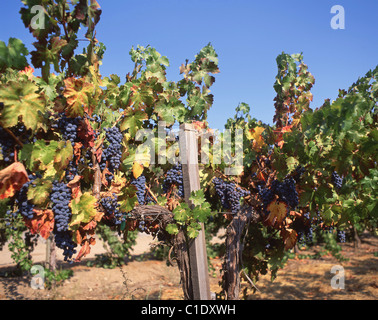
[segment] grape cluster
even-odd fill
[[[168,170],[165,178],[163,184],[163,192],[166,193],[170,190],[171,186],[174,185],[177,187],[177,196],[181,198],[185,197],[184,196],[183,178],[182,169],[182,165],[180,164],[181,165],[176,165],[172,168]]]
[[[220,199],[222,206],[226,209],[230,209],[232,213],[237,213],[240,209],[240,198],[247,196],[250,192],[239,187],[237,187],[235,183],[231,182],[227,182],[219,178],[215,177],[212,181],[214,184],[216,192]]]
[[[309,213],[305,213],[303,217],[301,218],[297,218],[295,219],[293,224],[293,228],[297,233],[298,237],[297,238],[297,242],[302,245],[309,244],[313,243],[313,232],[314,234],[313,225],[313,219],[311,218]]]
[[[144,232],[142,231],[147,231],[148,229],[146,226],[145,221],[141,220],[138,225],[138,227],[140,230],[140,231]]]
[[[114,127],[110,128],[105,128],[106,135],[106,139],[109,144],[107,148],[103,150],[103,156],[104,161],[108,161],[109,163],[109,169],[112,173],[113,171],[118,169],[121,161],[122,152],[121,151],[121,143],[123,138],[122,134],[119,129],[120,128]]]
[[[61,131],[63,139],[67,141],[70,140],[73,146],[76,141],[77,143],[77,136],[78,128],[79,124],[82,119],[81,117],[72,118],[68,118],[63,114],[61,114],[61,116],[58,121],[59,122],[51,127],[57,128]]]
[[[300,165],[298,165],[295,169],[293,175],[293,179],[298,183],[300,179],[304,173],[305,172],[305,168]]]
[[[16,155],[15,150],[20,150],[21,146],[15,143],[15,139],[11,135],[9,132],[2,127],[0,127],[0,158],[1,156],[3,161],[7,164],[14,162],[15,153]],[[13,133],[21,143],[27,144],[31,141],[35,142],[37,137],[33,137],[31,130],[27,130],[24,124],[18,122],[18,124],[10,128],[9,127],[9,131]]]
[[[258,192],[262,202],[262,206],[265,211],[267,207],[275,198],[277,196],[279,201],[285,202],[289,206],[294,210],[298,205],[299,201],[298,196],[296,189],[296,182],[294,178],[290,177],[285,179],[281,182],[275,179],[269,187],[260,185],[258,185]]]
[[[258,185],[258,193],[262,201],[262,206],[266,211],[267,206],[275,199],[275,195],[273,191],[269,188],[265,188],[260,185]]]
[[[72,262],[71,261],[72,257],[76,252],[75,248],[77,247],[76,243],[72,240],[72,236],[71,232],[67,231],[62,231],[64,232],[56,232],[54,233],[55,237],[55,241],[56,245],[58,248],[63,250],[64,261]]]
[[[346,241],[346,235],[344,230],[338,230],[337,233],[337,240],[342,243],[345,243]]]
[[[33,218],[33,214],[34,206],[31,202],[28,201],[27,196],[28,188],[37,177],[41,177],[40,176],[39,174],[38,176],[31,174],[28,175],[29,181],[24,184],[21,188],[17,194],[15,201],[15,204],[18,205],[18,210],[21,214],[23,216],[26,218],[31,219]],[[34,186],[36,185],[31,185]]]
[[[75,163],[75,157],[73,160],[69,162],[69,164],[66,169],[65,172],[66,170],[65,176],[67,181],[69,182],[73,180],[74,178],[78,173],[78,167]]]
[[[12,137],[1,127],[0,128],[0,146],[2,157],[3,157],[3,161],[7,163],[12,162],[14,157],[14,145]]]
[[[104,209],[107,216],[112,216],[113,214],[113,220],[115,225],[117,225],[121,224],[122,213],[119,209],[120,205],[118,202],[118,198],[116,194],[113,194],[113,197],[106,197],[101,199],[100,202]]]
[[[331,178],[332,184],[336,187],[334,188],[339,189],[341,188],[343,183],[343,179],[340,177],[336,171],[333,171],[332,174]]]
[[[142,175],[135,179],[131,182],[131,184],[136,186],[137,190],[137,194],[138,202],[140,205],[144,205],[145,203],[146,181],[146,180],[145,176]]]
[[[54,181],[52,191],[50,197],[52,204],[52,209],[54,213],[55,225],[54,233],[55,237],[56,246],[63,250],[64,261],[71,261],[72,256],[76,253],[75,246],[76,248],[76,243],[72,239],[72,233],[68,229],[68,225],[72,214],[69,205],[71,198],[71,189],[63,182]]]
[[[69,207],[69,203],[71,199],[71,190],[66,184],[62,182],[54,181],[52,191],[50,198],[53,204],[52,209],[54,213],[55,221],[55,225],[58,232],[67,231],[68,229],[68,224],[70,220],[71,215],[71,211]]]
[[[7,210],[5,216],[4,221],[5,219],[5,225],[11,229],[14,230],[18,230],[16,229],[14,221],[16,220],[19,213],[19,211],[17,211]],[[0,239],[0,250],[1,252],[2,248],[3,243]],[[5,241],[4,244],[7,240],[7,238],[5,238]]]
[[[296,183],[294,179],[290,177],[290,178],[286,179],[282,182],[277,181],[279,180],[274,180],[271,187],[275,194],[279,195],[279,200],[280,200],[286,203],[293,209],[295,209],[298,205],[298,194],[296,190]]]

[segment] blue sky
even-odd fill
[[[378,64],[378,0],[357,1],[353,0],[289,0],[285,1],[277,0],[254,1],[248,0],[142,0],[135,1],[118,0],[98,0],[103,11],[100,22],[97,27],[97,37],[107,48],[101,69],[102,75],[118,74],[122,79],[134,68],[129,56],[130,48],[139,44],[144,46],[151,45],[170,60],[170,66],[167,71],[169,80],[180,80],[179,67],[187,59],[192,60],[202,47],[211,42],[219,56],[220,73],[216,75],[216,81],[212,88],[214,96],[214,104],[208,115],[209,124],[214,128],[222,129],[228,117],[233,117],[235,108],[241,101],[250,104],[252,116],[267,123],[272,123],[274,111],[274,91],[273,86],[277,72],[276,57],[283,51],[290,54],[303,52],[305,62],[316,80],[313,90],[314,100],[311,106],[314,109],[322,104],[326,98],[336,99],[339,88],[347,88],[361,76]],[[9,37],[21,38],[31,52],[34,40],[22,23],[19,13],[22,1],[12,0],[1,0],[0,25],[0,40],[8,42]],[[330,8],[335,5],[342,5],[345,10],[345,30],[332,30],[330,23],[332,16]]]

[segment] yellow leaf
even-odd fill
[[[268,216],[266,221],[272,226],[276,224],[280,225],[285,218],[286,216],[288,211],[286,203],[285,203],[281,201],[278,202],[274,201],[267,206],[267,211],[269,211],[270,212]]]
[[[253,149],[257,151],[259,151],[265,143],[263,138],[261,135],[265,129],[262,127],[256,127],[254,128],[253,128],[248,131],[247,132],[247,138],[251,140],[253,140]]]
[[[133,168],[132,169],[134,178],[137,179],[142,173],[144,169],[143,165],[142,164],[138,162],[134,162],[133,164]]]
[[[250,130],[250,131],[252,130],[251,134],[251,138],[255,140],[258,140],[261,136],[262,133],[265,129],[262,127],[256,127]]]

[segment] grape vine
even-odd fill
[[[243,166],[237,175],[227,177],[224,173],[229,164],[225,158],[200,165],[201,190],[190,195],[191,207],[185,201],[182,164],[155,164],[154,159],[161,159],[161,149],[179,159],[178,136],[174,139],[161,136],[160,124],[164,122],[169,133],[176,124],[191,123],[198,137],[214,133],[205,120],[214,100],[210,90],[219,71],[217,54],[211,43],[201,49],[191,62],[187,61],[179,68],[181,80],[168,81],[166,71],[169,61],[152,47],[136,46],[129,51],[134,68],[124,77],[113,75],[104,78],[99,71],[106,48],[96,37],[96,25],[100,21],[101,9],[97,1],[64,1],[45,0],[43,4],[47,16],[46,28],[42,33],[32,28],[32,6],[26,1],[20,12],[22,20],[36,38],[30,55],[22,41],[10,40],[8,45],[1,42],[2,47],[12,50],[16,64],[4,58],[0,71],[0,201],[7,201],[0,211],[10,225],[20,220],[34,234],[39,234],[46,239],[53,233],[57,247],[62,250],[66,261],[79,261],[90,252],[96,230],[109,228],[124,235],[133,230],[150,233],[179,252],[180,245],[197,236],[202,224],[216,221],[218,228],[235,228],[234,220],[244,227],[234,234],[243,235],[243,251],[232,266],[239,267],[240,260],[245,262],[244,273],[253,281],[270,271],[274,277],[285,262],[285,252],[305,243],[310,246],[316,239],[318,230],[329,231],[341,242],[348,241],[348,230],[377,232],[378,171],[376,158],[377,132],[377,87],[378,67],[372,70],[346,90],[341,90],[336,101],[326,100],[323,105],[313,110],[310,105],[313,99],[311,91],[315,81],[301,55],[282,53],[277,58],[277,74],[273,87],[275,91],[273,125],[268,125],[251,117],[248,103],[237,105],[235,117],[228,119],[225,128],[233,138],[241,129]],[[218,145],[227,145],[225,135],[208,138],[209,149],[198,143],[198,154],[207,153],[213,161]],[[163,220],[143,219],[140,211],[152,208],[160,211]],[[88,45],[83,54],[76,40],[79,29],[83,29]],[[228,298],[237,296],[236,283],[222,286]],[[151,151],[144,149],[149,134],[158,142]],[[241,270],[231,269],[231,263],[225,259],[223,271],[239,275]],[[233,143],[230,155],[236,154],[237,146]],[[35,69],[40,69],[41,77],[35,75]],[[33,66],[28,65],[28,57]]]

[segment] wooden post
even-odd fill
[[[183,176],[183,182],[185,198],[186,202],[191,205],[189,198],[192,192],[200,189],[199,171],[198,162],[198,141],[195,130],[192,125],[188,124],[180,124],[179,140],[180,152]],[[211,295],[209,281],[208,266],[204,226],[201,222],[201,229],[198,236],[189,242],[189,254],[191,277],[193,292],[193,300],[211,300]]]

